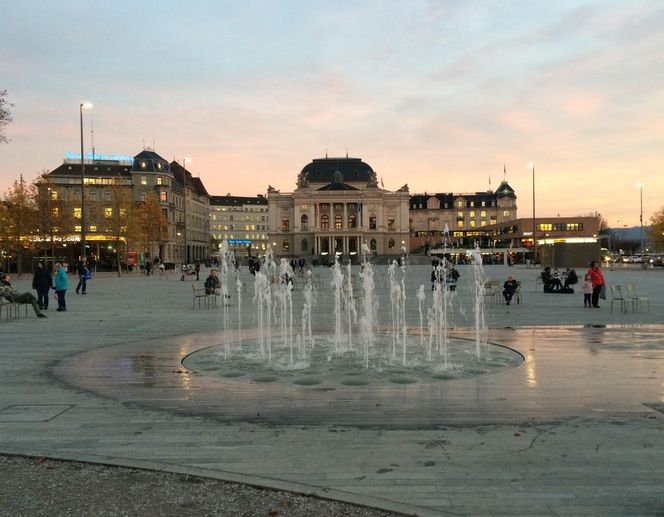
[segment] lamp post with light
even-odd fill
[[[642,268],[646,267],[644,252],[645,252],[645,240],[643,224],[643,184],[639,182],[636,186],[640,191],[640,221],[641,243],[641,260]]]
[[[82,102],[79,107],[80,115],[80,135],[81,157],[81,260],[85,260],[86,254],[85,248],[86,246],[86,233],[85,210],[85,190],[84,186],[85,180],[84,149],[83,126],[83,110],[93,108],[92,104],[88,102]]]
[[[182,159],[183,167],[183,190],[184,206],[183,204],[184,212],[184,225],[183,229],[184,243],[184,255],[185,263],[188,264],[189,262],[189,258],[187,238],[187,177],[186,164],[191,161],[189,158],[185,157]]]
[[[528,163],[528,168],[532,169],[532,225],[533,247],[533,264],[535,265],[537,261],[537,248],[536,231],[536,227],[535,190],[535,166],[533,162]]]

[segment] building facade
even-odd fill
[[[224,196],[211,196],[210,201],[210,234],[212,238],[211,255],[219,254],[219,246],[225,239],[228,243],[230,249],[235,251],[237,256],[250,255],[257,255],[266,251],[268,243],[268,233],[269,229],[268,216],[268,202],[264,195],[258,195],[254,197],[240,196],[232,196],[228,194]]]
[[[446,237],[450,243],[463,243],[468,239],[472,239],[485,233],[483,228],[517,219],[517,206],[515,192],[506,181],[503,181],[496,191],[477,192],[466,194],[441,193],[433,194],[414,194],[409,200],[410,234],[410,246],[415,251],[435,246]]]
[[[209,242],[209,196],[199,178],[194,178],[176,162],[170,163],[152,150],[146,149],[137,154],[132,161],[108,160],[86,160],[83,175],[80,160],[68,160],[45,176],[39,187],[47,198],[54,225],[61,221],[62,231],[58,239],[61,245],[75,248],[80,240],[83,219],[86,227],[86,254],[98,262],[106,262],[106,257],[112,254],[119,226],[128,224],[127,213],[135,206],[143,202],[149,193],[155,193],[168,224],[166,241],[154,245],[152,250],[143,250],[150,258],[157,257],[167,263],[180,263],[187,259],[188,248],[188,260],[207,257]],[[70,259],[76,259],[82,252],[78,250]]]
[[[408,209],[410,196],[407,185],[394,192],[378,187],[376,175],[370,165],[357,158],[329,158],[315,159],[303,168],[298,176],[296,189],[292,192],[283,193],[272,187],[268,188],[269,241],[276,256],[288,257],[303,256],[328,257],[330,261],[337,254],[353,259],[361,253],[363,244],[367,245],[373,254],[400,255],[403,248],[409,249],[409,230]]]

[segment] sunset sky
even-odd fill
[[[7,89],[14,121],[5,131],[11,142],[0,146],[0,192],[22,173],[29,179],[62,163],[65,153],[79,151],[79,103],[84,100],[95,104],[85,115],[86,151],[90,149],[90,122],[94,123],[94,140],[97,153],[133,155],[154,142],[157,152],[167,159],[190,157],[189,169],[203,180],[210,194],[256,195],[271,186],[291,192],[298,173],[314,157],[351,155],[370,163],[389,190],[408,184],[412,192],[472,192],[497,188],[504,175],[516,191],[520,217],[532,215],[532,175],[527,162],[535,163],[538,216],[571,216],[600,211],[613,227],[639,224],[639,183],[643,183],[644,220],[664,204],[664,1],[558,0],[510,1],[187,1],[3,1],[0,37],[0,90]]]

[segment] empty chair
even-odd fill
[[[647,307],[647,311],[649,312],[649,300],[647,297],[639,296],[637,292],[635,284],[631,283],[630,284],[626,284],[627,298],[630,302],[631,301],[634,307],[634,310],[641,310],[642,304],[645,303]]]
[[[621,312],[628,312],[627,306],[628,302],[632,304],[633,309],[634,307],[634,303],[623,296],[622,289],[620,285],[610,284],[611,297],[611,301],[610,310],[612,313],[614,302],[620,302]]]

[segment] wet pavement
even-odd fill
[[[551,295],[535,291],[535,270],[488,266],[487,277],[503,280],[509,273],[523,281],[523,304],[486,306],[489,341],[513,349],[525,358],[518,367],[478,377],[406,384],[384,383],[365,386],[301,385],[285,382],[265,383],[207,375],[185,368],[180,362],[189,354],[223,342],[222,309],[192,309],[191,282],[155,277],[96,275],[85,298],[71,293],[68,313],[48,312],[49,318],[0,322],[0,339],[3,358],[0,368],[0,451],[151,468],[287,489],[419,515],[470,514],[523,515],[656,515],[664,512],[664,324],[664,271],[619,270],[606,272],[608,282],[634,283],[651,304],[649,312],[610,312],[608,300],[601,309],[583,309],[581,295]],[[453,336],[472,340],[471,268],[460,268],[462,276],[455,302]],[[409,324],[418,324],[415,291],[421,283],[429,290],[429,267],[408,269]],[[241,273],[246,285],[243,293],[242,340],[254,334],[251,276]],[[313,316],[322,333],[334,327],[328,292],[321,291]],[[230,339],[238,338],[237,309],[232,307]],[[330,271],[319,269],[325,286]],[[27,278],[17,284],[30,287]]]

